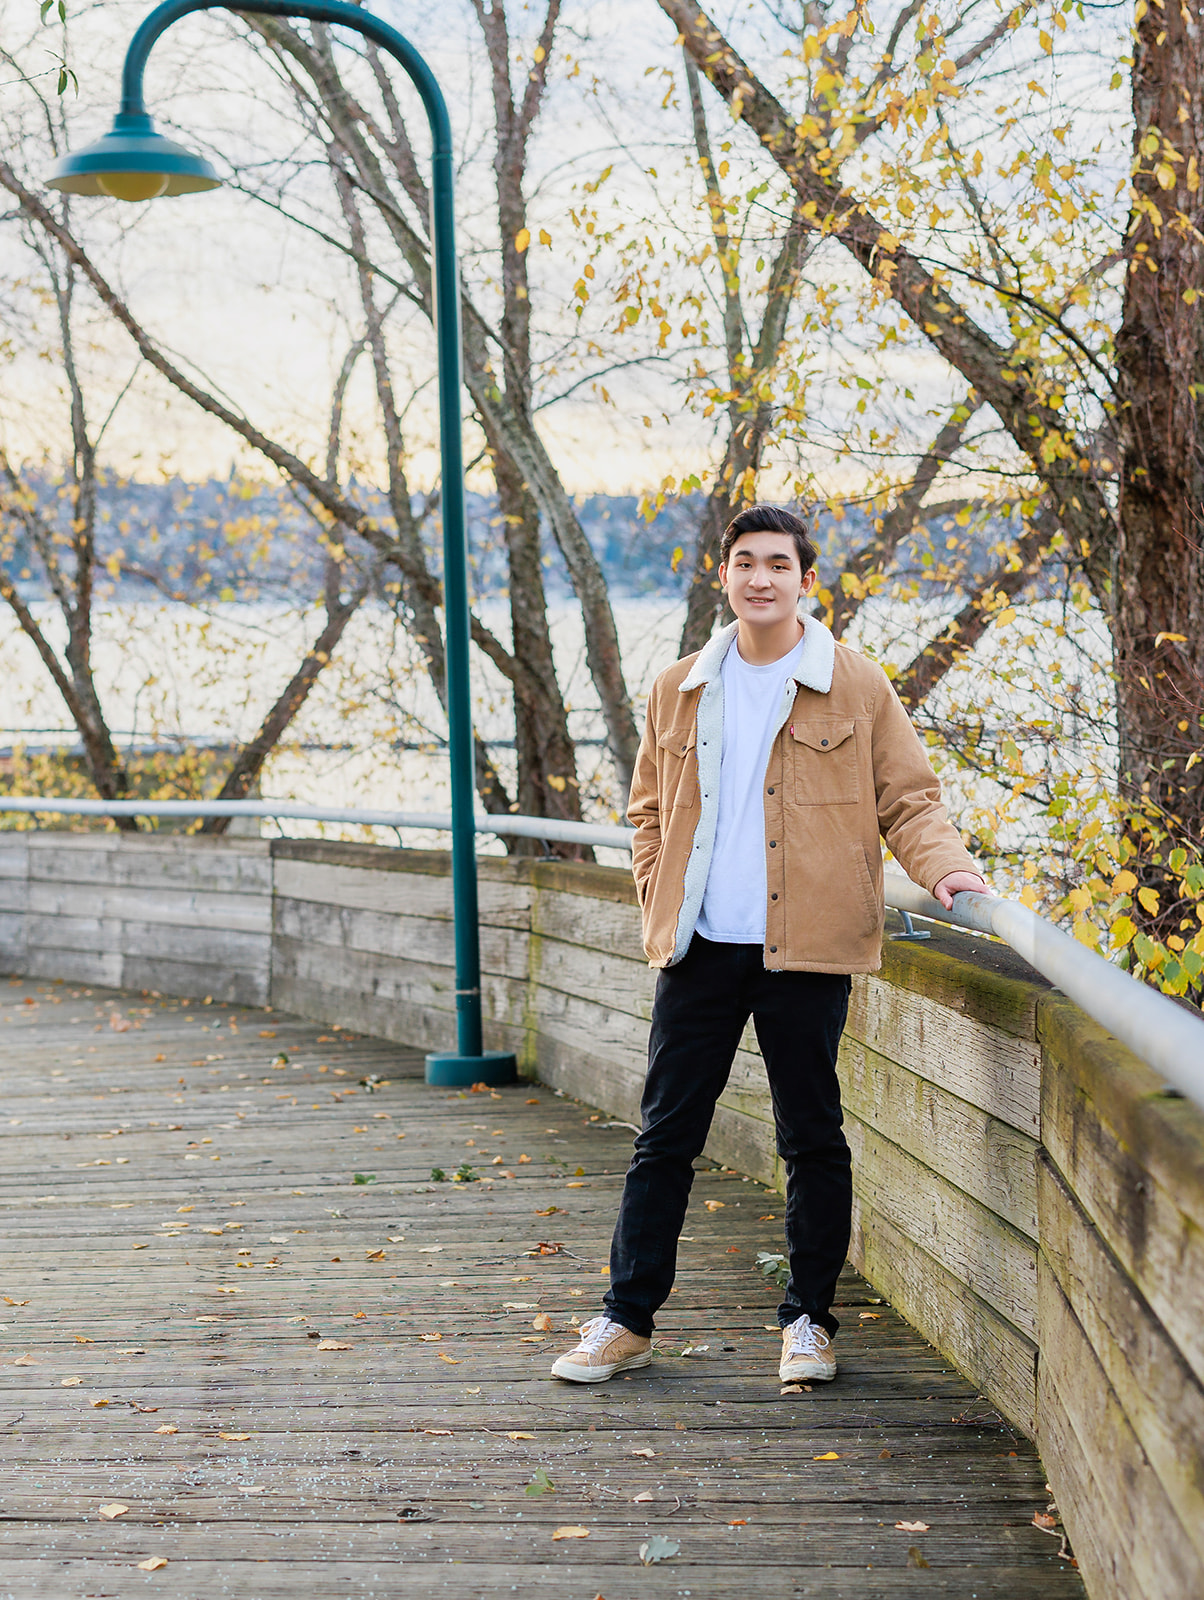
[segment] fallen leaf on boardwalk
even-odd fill
[[[776,1220],[774,1214],[768,1214],[758,1218],[758,1221],[771,1221]]]
[[[1056,1518],[1046,1513],[1038,1512],[1033,1515],[1032,1524],[1044,1531],[1053,1531],[1056,1527]]]
[[[109,1025],[112,1031],[122,1033],[131,1029],[132,1023],[118,1012],[112,1011],[109,1017]]]
[[[875,1313],[864,1312],[859,1314],[859,1320],[880,1320],[881,1314]]]
[[[247,1494],[261,1494],[267,1492],[266,1487],[257,1485],[236,1485],[240,1492]]]
[[[930,1565],[917,1546],[913,1545],[908,1548],[906,1565],[910,1568],[922,1568],[927,1569]]]
[[[555,1529],[552,1535],[553,1540],[572,1539],[589,1537],[591,1531],[586,1527],[574,1525],[566,1525]]]
[[[883,1449],[879,1455],[879,1459],[890,1459],[892,1456],[892,1452],[888,1449]]]
[[[223,1320],[217,1316],[207,1315],[197,1315],[194,1320],[198,1323],[215,1323]]]
[[[780,1388],[780,1395],[797,1394],[803,1392],[803,1386],[799,1384],[790,1384]]]
[[[191,1213],[195,1208],[192,1204],[181,1206],[177,1208],[177,1214]],[[168,1131],[179,1131],[179,1125],[175,1125]]]
[[[105,1408],[111,1403],[108,1398],[100,1397],[91,1399],[90,1404],[93,1408]]]
[[[671,1558],[680,1552],[680,1542],[657,1535],[642,1543],[639,1548],[639,1559],[645,1566]]]
[[[519,1432],[509,1432],[505,1435],[510,1441],[515,1442],[522,1440],[532,1440],[537,1436],[528,1432]]]
[[[240,1294],[244,1291],[240,1289],[232,1286],[224,1286],[218,1285],[216,1292],[220,1294]]]
[[[147,1243],[136,1243],[132,1245],[132,1250],[143,1250],[149,1247]]]
[[[704,1203],[707,1210],[713,1212],[725,1208],[725,1202],[714,1200],[707,1200]]]
[[[521,1154],[518,1158],[518,1164],[529,1164],[531,1160],[530,1156],[525,1154]]]
[[[584,1182],[576,1181],[571,1181],[566,1184],[566,1188],[580,1189],[588,1186]]]
[[[541,1343],[543,1342],[542,1336],[538,1335],[534,1335],[530,1336],[524,1336],[519,1342]]]
[[[244,1442],[250,1440],[252,1436],[248,1433],[220,1432],[218,1437],[223,1440],[233,1442]]]
[[[728,1526],[736,1527],[737,1526],[744,1526],[748,1525],[748,1519],[734,1519],[729,1521]]]
[[[426,1435],[435,1436],[449,1437],[453,1436],[453,1430],[432,1428],[428,1428],[423,1430]]]
[[[136,1564],[139,1569],[149,1572],[157,1571],[164,1568],[169,1564],[167,1558],[161,1557],[153,1557]]]
[[[158,1053],[153,1059],[155,1063],[166,1061],[166,1055],[162,1053]]]
[[[341,1350],[347,1350],[353,1347],[348,1343],[330,1339],[326,1339],[319,1341],[316,1347],[318,1351]]]
[[[574,1176],[579,1178],[585,1176],[585,1169],[580,1166],[574,1171]]]
[[[61,1379],[61,1386],[70,1387],[80,1386],[83,1382],[82,1377],[76,1376]]]
[[[426,1333],[419,1336],[422,1341],[427,1342],[436,1342],[442,1340],[443,1334],[436,1332]]]
[[[555,1255],[563,1252],[564,1246],[562,1242],[552,1241],[540,1241],[532,1250],[525,1252],[527,1256]]]
[[[147,1406],[141,1405],[135,1402],[131,1402],[132,1409],[141,1414],[156,1414],[160,1408],[156,1406]]]
[[[490,1164],[494,1166],[501,1166],[504,1162],[504,1156],[498,1155],[493,1157]],[[548,1213],[539,1213],[543,1215]]]
[[[900,1521],[894,1525],[897,1530],[911,1532],[925,1532],[930,1531],[930,1525],[920,1521],[913,1522],[907,1521]]]
[[[440,1352],[438,1358],[449,1364],[461,1364],[461,1362],[458,1358],[454,1358],[446,1353]]]
[[[653,1458],[655,1455],[655,1450],[646,1447],[634,1449],[629,1453],[636,1457]]]
[[[386,1254],[383,1248],[372,1251],[366,1252],[366,1259],[370,1261],[381,1261],[386,1259]]]
[[[644,1491],[633,1497],[633,1503],[648,1503],[653,1501],[655,1497],[651,1491]]]
[[[532,1327],[539,1331],[550,1331],[553,1327],[553,1321],[550,1315],[545,1312],[540,1312],[532,1321]]]
[[[276,1030],[260,1030],[259,1037],[264,1038],[276,1038]]]
[[[156,1434],[167,1435],[175,1435],[178,1431],[178,1426],[165,1424],[160,1426],[154,1430]]]
[[[22,1367],[29,1366],[33,1366],[38,1364],[37,1360],[26,1354],[19,1357],[13,1362],[13,1365]]]
[[[208,1234],[218,1236],[222,1236],[225,1231],[223,1227],[211,1227],[205,1226],[198,1231]]]
[[[4,1304],[16,1307],[30,1305],[30,1300],[18,1300],[4,1294],[3,1299]]]
[[[819,1461],[834,1460],[840,1459],[840,1456],[835,1452],[827,1452],[825,1454],[813,1457],[813,1460]]]
[[[553,1205],[543,1209],[537,1209],[534,1214],[541,1216],[548,1216],[560,1213],[565,1214],[562,1208]]]
[[[105,1520],[113,1520],[125,1514],[130,1510],[130,1506],[120,1503],[109,1503],[98,1507],[98,1515]]]
[[[524,1492],[527,1496],[533,1497],[548,1492],[554,1492],[554,1485],[545,1468],[541,1466],[537,1468],[532,1478],[525,1487]]]
[[[445,1247],[436,1245],[424,1247],[419,1247],[419,1253],[441,1253]]]
[[[91,1344],[96,1342],[94,1340],[85,1336],[76,1335],[72,1337],[76,1343],[85,1344]]]

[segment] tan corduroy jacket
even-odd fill
[[[978,870],[949,821],[924,748],[880,665],[836,642],[823,623],[808,617],[800,665],[785,689],[764,780],[767,898],[765,968],[847,973],[879,968],[884,915],[881,835],[910,878],[930,891],[948,872]],[[633,867],[642,912],[645,950],[653,968],[675,965],[686,953],[700,911],[715,838],[723,731],[722,661],[737,633],[735,623],[658,676],[650,696],[627,816],[635,828]]]

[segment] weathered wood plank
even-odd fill
[[[869,975],[854,978],[847,1032],[852,1038],[1025,1133],[1038,1138],[1040,1127],[1040,1050],[1035,1043],[963,1014],[955,1005],[899,989],[881,977]]]
[[[1119,1403],[1139,1449],[1160,1482],[1185,1533],[1204,1563],[1204,1389],[1127,1275],[1123,1273],[1052,1165],[1044,1160],[1040,1172],[1042,1270],[1051,1272]],[[1097,1506],[1085,1505],[1078,1509],[1083,1518],[1098,1515]]]
[[[41,915],[113,919],[144,924],[175,924],[189,927],[228,929],[245,933],[268,934],[271,929],[271,899],[266,893],[246,894],[190,888],[177,889],[154,882],[97,886],[34,881],[29,884],[26,900],[27,910]]]
[[[1158,1077],[1102,1030],[1054,996],[1042,1001],[1041,1030],[1050,1058],[1044,1077],[1043,1139],[1053,1163],[1110,1250],[1137,1287],[1200,1382],[1204,1383],[1204,1115],[1188,1101],[1163,1098]]]
[[[854,1187],[866,1205],[943,1264],[951,1274],[1032,1340],[1037,1332],[1037,1278],[1035,1245],[1015,1228],[851,1115],[846,1117],[846,1133],[853,1155]]]
[[[286,899],[314,902],[323,906],[418,917],[450,919],[454,913],[450,878],[400,870],[385,872],[315,862],[278,859],[275,864],[276,895]],[[528,884],[496,880],[481,872],[477,886],[482,918],[494,925],[527,928],[533,894]]]
[[[898,1065],[847,1035],[841,1046],[840,1069],[843,1103],[853,1115],[1033,1239],[1037,1239],[1036,1141],[924,1077]]]
[[[557,940],[633,961],[647,969],[647,960],[643,950],[639,906],[608,901],[591,896],[569,893],[541,886],[537,891],[532,911],[531,931],[540,938]]]
[[[1204,1561],[1180,1521],[1157,1476],[1134,1435],[1123,1408],[1054,1275],[1044,1266],[1041,1274],[1042,1352],[1040,1371],[1042,1397],[1056,1393],[1059,1411],[1073,1430],[1088,1470],[1060,1504],[1072,1537],[1078,1542],[1082,1529],[1085,1550],[1095,1542],[1087,1530],[1090,1523],[1112,1526],[1108,1549],[1095,1557],[1103,1571],[1094,1574],[1084,1561],[1090,1589],[1117,1596],[1139,1594],[1146,1600],[1182,1600],[1183,1596],[1204,1594]],[[1125,1568],[1131,1588],[1112,1587]],[[1040,1414],[1041,1437],[1044,1442],[1046,1425],[1043,1403]]]
[[[316,946],[334,946],[371,955],[425,963],[438,968],[454,968],[454,924],[446,918],[416,915],[409,911],[390,912],[343,908],[335,909],[304,900],[276,898],[274,916],[276,935]],[[527,936],[522,931],[481,922],[481,961],[484,969],[522,979],[528,974]]]
[[[1036,1437],[1036,1346],[1005,1316],[975,1294],[937,1258],[925,1251],[855,1192],[850,1259],[926,1338],[948,1356],[1006,1418],[1029,1438]]]

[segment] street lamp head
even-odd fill
[[[109,133],[78,151],[64,155],[54,164],[47,186],[68,194],[105,195],[132,202],[217,188],[221,180],[210,163],[155,131],[151,117],[144,112],[119,112]]]

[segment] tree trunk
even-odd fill
[[[1198,397],[1204,390],[1204,302],[1204,241],[1200,183],[1204,157],[1204,47],[1200,0],[1151,6],[1138,24],[1132,76],[1134,127],[1134,199],[1127,242],[1128,274],[1117,356],[1122,472],[1113,618],[1122,792],[1138,806],[1154,809],[1182,843],[1204,844],[1204,763],[1199,758],[1204,710],[1204,446]],[[1160,910],[1146,921],[1147,931],[1163,936],[1177,932],[1179,911],[1163,891]]]

